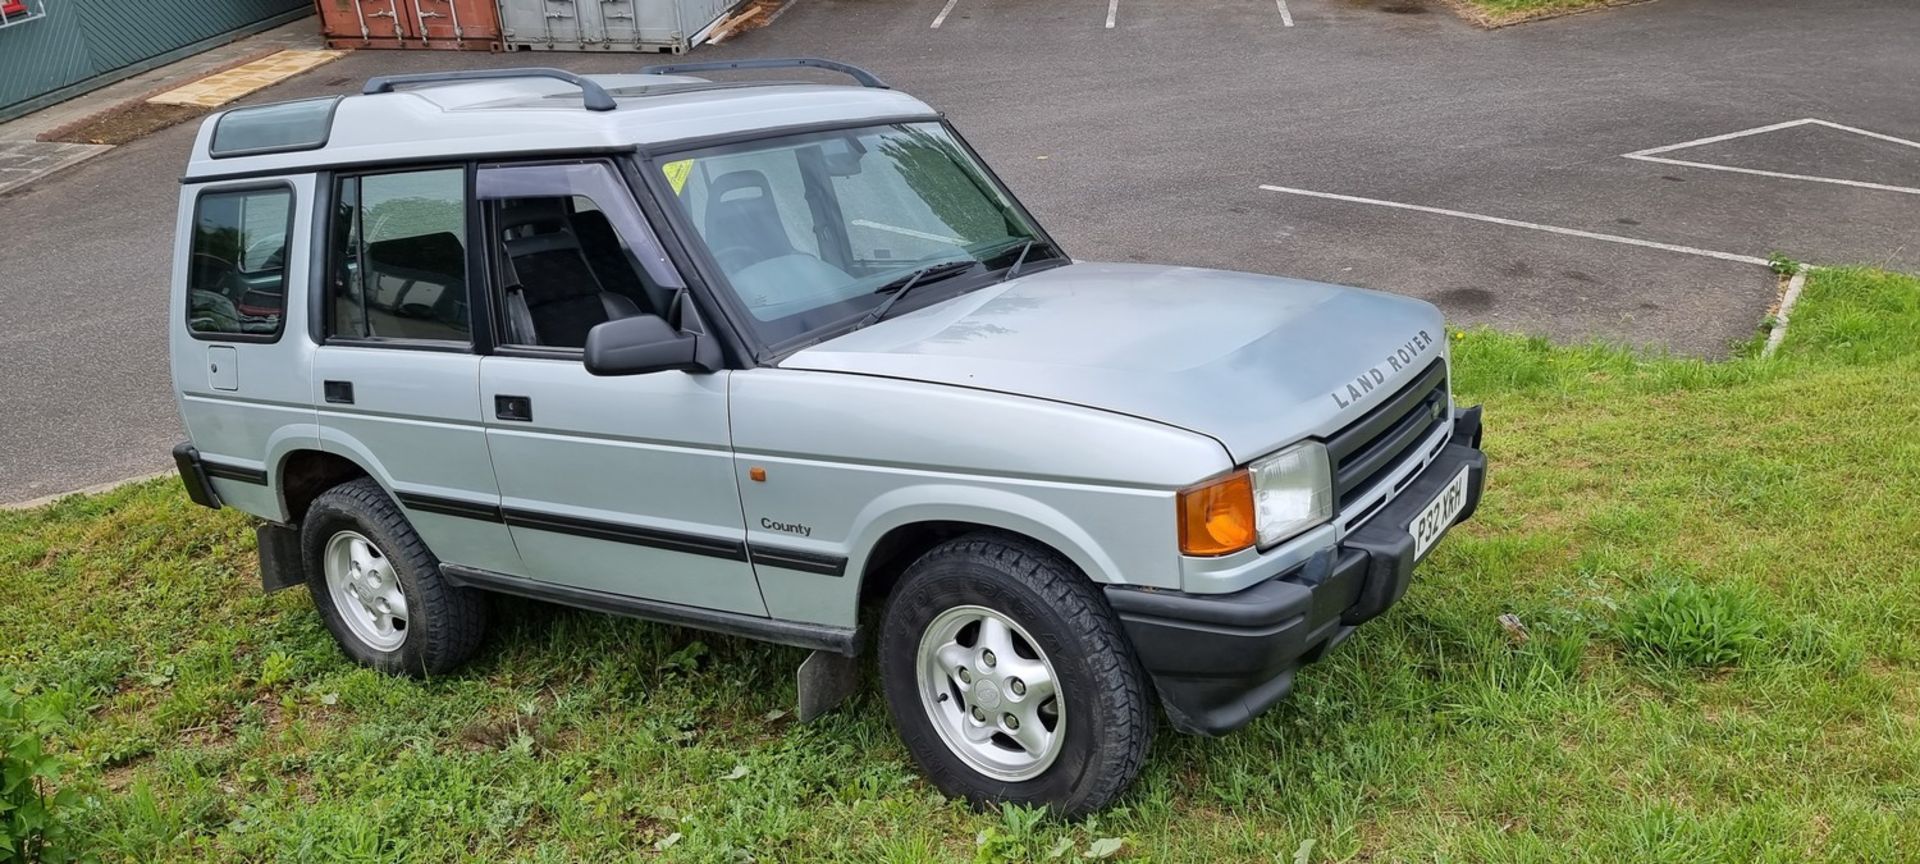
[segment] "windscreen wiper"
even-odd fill
[[[914,288],[920,285],[955,275],[975,267],[980,263],[972,258],[942,262],[923,267],[878,287],[873,293],[894,293],[862,319],[856,327],[864,327],[883,319],[892,306],[906,296]]]
[[[1008,281],[1017,277],[1028,255],[1039,242],[1037,238],[1029,238],[1023,245],[1013,263],[1008,270],[1002,281]]]

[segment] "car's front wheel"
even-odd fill
[[[1002,802],[1049,806],[1065,817],[1079,816],[1106,807],[1133,781],[1145,758],[1152,732],[1146,683],[1120,626],[1097,588],[1055,552],[1021,538],[982,532],[942,543],[912,564],[894,589],[882,618],[879,652],[882,682],[893,719],[913,757],[937,788],[980,805]]]

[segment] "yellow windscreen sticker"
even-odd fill
[[[682,194],[685,186],[694,164],[694,159],[683,159],[663,164],[662,170],[672,187],[676,195]]]

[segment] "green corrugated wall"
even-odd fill
[[[38,107],[50,99],[108,83],[234,32],[278,22],[312,8],[312,0],[41,0],[47,16],[0,29],[0,121]]]

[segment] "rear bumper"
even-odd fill
[[[173,448],[172,453],[179,475],[191,502],[218,510],[222,504],[211,483],[198,451],[191,443],[181,442]]]
[[[1456,411],[1453,437],[1434,460],[1391,504],[1343,541],[1273,579],[1232,594],[1205,595],[1108,585],[1105,592],[1158,690],[1174,726],[1184,732],[1214,736],[1237,729],[1287,695],[1298,669],[1342,642],[1360,624],[1384,612],[1406,592],[1417,562],[1408,523],[1464,468],[1469,471],[1468,498],[1455,524],[1472,517],[1483,491],[1487,461],[1480,449],[1480,409]]]

